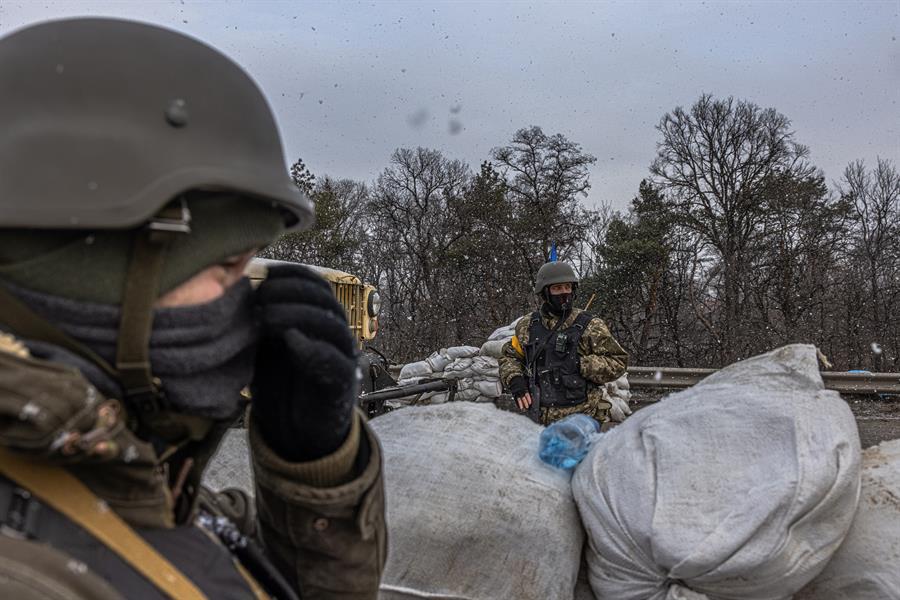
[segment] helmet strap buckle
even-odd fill
[[[168,205],[158,213],[149,222],[146,226],[149,231],[167,234],[171,233],[188,234],[192,231],[190,225],[192,219],[190,210],[183,196]]]

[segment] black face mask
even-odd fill
[[[574,293],[554,295],[546,291],[545,296],[546,304],[550,312],[555,315],[560,316],[571,311],[574,300]]]

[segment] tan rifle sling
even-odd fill
[[[111,550],[168,596],[180,600],[205,600],[206,596],[170,562],[153,548],[114,512],[82,483],[64,469],[41,462],[27,460],[0,446],[0,473],[38,497],[45,503],[84,529]]]

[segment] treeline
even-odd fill
[[[556,244],[560,260],[570,261],[582,276],[578,304],[603,317],[637,365],[715,367],[791,342],[815,343],[838,369],[900,370],[900,176],[893,161],[878,158],[873,166],[854,159],[830,189],[782,114],[749,102],[703,96],[689,109],[677,108],[660,119],[657,154],[626,214],[583,205],[590,186],[588,169],[597,159],[563,135],[547,135],[538,127],[520,129],[508,144],[494,149],[476,172],[465,163],[424,148],[395,150],[387,166],[372,183],[313,176],[300,160],[291,168],[294,181],[314,198],[318,222],[312,231],[288,234],[265,251],[269,257],[324,265],[352,272],[377,285],[384,299],[377,348],[399,361],[417,359],[442,346],[481,342],[493,329],[534,308],[533,278]]]

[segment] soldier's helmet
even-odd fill
[[[578,284],[579,279],[574,270],[570,265],[562,262],[548,262],[541,266],[537,274],[535,284],[534,291],[535,295],[541,296],[546,287],[556,284],[567,283]]]
[[[19,229],[127,229],[146,223],[170,201],[188,190],[231,191],[249,200],[263,201],[282,211],[287,226],[308,225],[312,220],[312,204],[287,175],[280,137],[271,110],[256,84],[241,68],[218,51],[183,34],[147,24],[104,18],[80,18],[47,22],[25,28],[0,39],[0,180],[0,227]]]
[[[240,67],[216,50],[186,35],[151,25],[114,19],[80,18],[34,24],[0,39],[0,277],[4,283],[71,299],[121,305],[115,369],[73,343],[67,345],[115,375],[150,430],[157,431],[162,395],[149,367],[149,339],[155,298],[217,261],[268,244],[287,227],[303,227],[313,222],[313,204],[295,185],[287,173],[280,137],[271,109],[257,85]],[[24,338],[59,340],[50,322],[31,314],[7,292],[0,288],[0,301],[28,316],[17,320],[0,313],[0,321]]]

